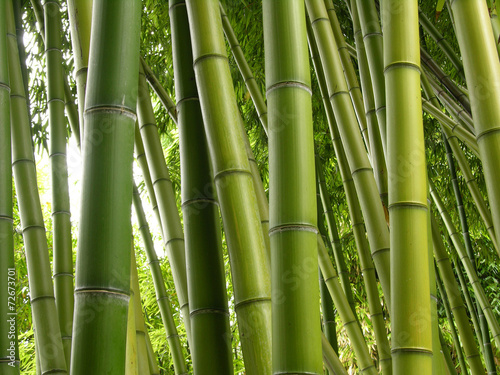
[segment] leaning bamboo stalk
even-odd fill
[[[393,303],[391,307],[392,351],[394,374],[413,374],[432,373],[432,338],[428,238],[427,177],[422,113],[420,103],[420,58],[419,51],[418,6],[417,1],[409,1],[402,3],[396,0],[384,1],[383,21],[384,29],[384,54],[387,107],[387,145],[389,184],[389,208],[391,224],[391,295]]]
[[[348,94],[339,56],[331,46],[335,46],[335,42],[324,4],[318,0],[307,0],[306,3],[324,70],[328,89],[328,94],[333,107],[337,123],[341,125],[339,129],[345,149],[353,179],[359,194],[360,202],[366,221],[372,257],[378,272],[386,301],[390,305],[391,298],[390,294],[389,233],[385,219],[385,215],[370,163],[357,125],[354,111]]]
[[[10,86],[12,141],[12,153],[13,171],[19,205],[23,235],[25,243],[32,312],[34,324],[37,329],[37,340],[41,371],[62,374],[66,374],[66,364],[55,302],[46,235],[38,192],[34,159],[24,86],[19,59],[13,16],[12,2],[7,0],[7,10],[5,14],[7,19],[8,50]]]
[[[0,266],[0,331],[3,335],[0,339],[0,373],[7,375],[18,375],[20,366],[17,333],[16,300],[17,289],[16,284],[16,272],[14,254],[13,220],[13,202],[11,148],[10,101],[10,85],[7,52],[7,3],[11,0],[0,0],[0,7]]]
[[[441,126],[441,128],[453,152],[464,177],[464,179],[478,210],[480,215],[484,222],[493,245],[500,257],[500,249],[498,246],[490,212],[486,205],[483,197],[479,190],[476,179],[473,177],[471,169],[462,149],[461,149],[457,139],[448,128]],[[439,103],[425,74],[421,74],[421,82],[423,90],[429,101],[438,107]]]
[[[317,281],[318,259],[316,244],[317,228],[316,189],[310,72],[307,46],[305,8],[302,0],[282,1],[267,0],[263,2],[264,28],[264,43],[266,55],[266,90],[269,107],[269,149],[270,207],[271,269],[272,280],[273,373],[311,374],[322,372],[319,300],[319,286]],[[287,112],[287,120],[283,121],[279,116]],[[300,160],[292,167],[289,160]],[[290,283],[290,277],[298,281]]]
[[[493,221],[496,226],[500,228],[500,193],[499,186],[500,152],[498,145],[500,138],[500,113],[498,109],[500,105],[500,66],[498,62],[498,55],[495,50],[495,44],[489,23],[488,10],[484,1],[478,0],[465,1],[461,0],[456,0],[451,4],[457,28],[457,37],[462,54],[468,86],[471,90],[470,94],[472,109],[472,115],[474,119],[478,144],[480,150]]]
[[[321,340],[322,338],[323,361],[326,367],[332,374],[337,375],[347,375],[346,371],[339,359],[337,355],[328,341],[325,335],[322,335]]]
[[[193,52],[194,67],[204,122],[214,173],[214,177],[228,243],[235,296],[235,309],[237,315],[245,367],[248,374],[271,374],[271,292],[270,273],[254,187],[241,130],[237,123],[238,119],[238,111],[230,75],[222,29],[218,1],[187,0],[187,5]]]
[[[439,211],[447,229],[448,233],[459,256],[472,286],[477,300],[478,300],[486,318],[494,339],[497,345],[500,346],[500,325],[494,314],[483,288],[480,283],[476,272],[469,257],[463,245],[460,240],[460,234],[456,229],[438,193],[435,189],[431,181],[429,180],[430,191],[434,202]]]
[[[89,70],[84,116],[86,125],[83,146],[83,168],[82,205],[76,272],[75,307],[71,369],[73,375],[96,373],[123,373],[125,369],[125,352],[126,326],[130,288],[130,260],[133,146],[138,75],[140,15],[140,1],[133,1],[126,7],[121,7],[120,2],[107,0],[94,2]],[[88,320],[88,311],[94,312],[94,319]],[[108,338],[103,340],[95,340],[96,336]]]
[[[268,135],[268,129],[267,108],[260,88],[254,77],[242,50],[235,33],[221,3],[220,7],[223,29],[234,57],[249,93],[255,106],[258,116],[265,131]]]
[[[186,5],[184,0],[170,0],[169,5],[174,61],[174,72],[177,106],[179,137],[180,146],[182,207],[184,228],[186,237],[186,264],[192,338],[190,345],[194,373],[199,374],[233,374],[232,354],[231,349],[229,316],[218,205],[211,170],[208,148],[195,78],[190,35]]]
[[[168,168],[165,161],[148,87],[141,65],[139,75],[138,114],[140,131],[152,180],[153,187],[158,204],[158,210],[160,217],[163,241],[172,270],[175,285],[189,342],[191,341],[191,336],[186,269],[184,234],[181,224],[173,187]]]
[[[165,285],[160,265],[160,261],[158,260],[147,222],[139,193],[136,186],[134,186],[133,197],[133,204],[138,221],[139,227],[152,277],[155,290],[156,297],[170,350],[172,356],[176,375],[187,374],[186,366],[181,344],[173,316],[169,297]],[[144,177],[146,179],[151,177]]]
[[[375,178],[384,207],[388,206],[388,188],[386,159],[384,153],[380,131],[376,111],[376,106],[374,98],[373,87],[369,65],[367,58],[365,46],[359,20],[356,1],[352,0],[352,5],[351,3],[354,36],[356,44],[357,57],[364,104],[365,104],[366,117],[370,142],[370,156],[374,170]]]
[[[433,247],[437,266],[446,292],[447,298],[441,293],[446,304],[449,304],[457,325],[466,355],[473,374],[484,374],[484,369],[482,365],[478,350],[476,346],[473,332],[470,326],[465,306],[453,272],[452,266],[444,245],[436,219],[432,216],[431,218]],[[452,320],[450,320],[450,325],[452,324]]]
[[[67,160],[66,154],[67,134],[64,112],[65,105],[62,63],[63,59],[61,47],[61,33],[60,3],[56,0],[43,2],[45,26],[45,51],[48,93],[47,95],[49,116],[50,141],[49,145],[51,169],[52,203],[53,237],[53,250],[54,284],[56,303],[66,359],[66,363],[70,364],[74,306],[73,265],[73,257],[71,233],[70,208]]]
[[[342,321],[344,327],[351,342],[352,347],[356,355],[360,373],[365,374],[377,374],[376,368],[369,354],[367,346],[360,327],[353,311],[351,310],[346,297],[343,291],[336,272],[332,264],[321,236],[317,234],[317,238],[319,257],[319,263],[323,277]]]
[[[148,353],[148,357],[150,373],[152,375],[160,375],[160,370],[157,361],[156,356],[151,343],[150,338],[148,333],[146,331],[146,341]]]
[[[332,106],[328,98],[328,94],[324,77],[323,69],[316,52],[317,49],[312,38],[310,41],[311,52],[329,125],[333,143],[346,195],[350,217],[352,222],[353,231],[360,261],[361,269],[366,288],[370,317],[373,324],[382,373],[389,374],[392,372],[392,366],[390,348],[386,330],[376,278],[374,265],[370,255],[369,245],[366,236],[363,218],[355,186],[350,171],[345,153],[334,116]],[[327,207],[327,211],[331,211],[331,207],[325,200],[324,206]],[[323,196],[327,192],[324,188],[319,190]]]

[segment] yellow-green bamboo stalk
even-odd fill
[[[163,241],[171,267],[184,323],[189,343],[191,336],[187,283],[184,236],[181,224],[172,183],[165,160],[152,105],[148,87],[141,65],[139,77],[138,111],[139,127],[151,176],[153,187],[158,204],[158,209],[161,224]]]
[[[38,190],[30,127],[25,92],[18,51],[15,30],[12,1],[7,1],[6,13],[7,27],[8,64],[10,84],[10,97],[12,152],[13,171],[17,194],[27,261],[30,294],[33,322],[37,330],[37,345],[40,361],[41,373],[50,372],[56,374],[67,374],[67,370],[55,302],[46,235]]]
[[[372,257],[378,272],[385,298],[389,306],[391,298],[390,293],[389,233],[385,219],[385,215],[370,163],[356,121],[354,110],[352,106],[343,74],[340,59],[336,50],[335,42],[324,3],[318,0],[306,0],[306,4],[313,28],[315,38],[319,49],[328,88],[328,93],[337,121],[340,126],[340,132],[348,160],[351,174],[359,194],[360,202],[366,221]]]
[[[384,32],[384,55],[387,104],[387,140],[389,183],[389,208],[391,223],[391,294],[392,300],[391,315],[393,368],[395,374],[413,374],[432,373],[432,335],[430,293],[428,238],[428,216],[425,149],[420,98],[420,67],[418,17],[418,1],[409,1],[402,3],[396,0],[386,0],[384,4],[383,18]]]
[[[214,173],[214,177],[222,214],[230,256],[232,277],[235,296],[235,309],[237,315],[245,367],[247,374],[271,374],[271,292],[270,273],[254,187],[241,130],[237,123],[238,119],[238,111],[229,69],[221,22],[219,5],[216,0],[187,0],[187,6],[193,50],[194,66],[202,111]]]
[[[470,89],[470,97],[478,144],[484,169],[485,178],[490,204],[493,221],[496,227],[500,227],[500,193],[499,187],[500,151],[498,146],[500,142],[500,113],[498,109],[500,105],[500,66],[498,62],[498,56],[489,21],[488,9],[485,2],[481,0],[457,0],[450,2],[456,24],[457,37],[462,54],[467,82]]]
[[[149,335],[146,331],[146,341],[148,353],[148,358],[150,373],[152,375],[160,375],[160,370],[157,361],[155,353],[152,347],[152,346]]]

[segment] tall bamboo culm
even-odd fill
[[[498,109],[500,105],[500,66],[495,42],[491,28],[486,2],[479,0],[456,0],[451,2],[452,10],[456,25],[457,37],[462,54],[466,78],[470,93],[471,109],[475,125],[478,144],[483,164],[486,183],[493,221],[496,228],[500,228],[500,191],[498,187],[500,183],[500,176],[497,172],[500,168],[500,113]]]
[[[320,374],[322,370],[319,301],[319,294],[317,278],[318,258],[316,245],[317,221],[314,147],[312,129],[312,108],[304,1],[281,1],[269,0],[263,2],[264,38],[266,57],[266,88],[268,103],[269,129],[270,223],[273,304],[273,373]],[[287,122],[280,118],[280,113],[288,113]]]
[[[13,171],[19,205],[23,235],[26,252],[32,312],[39,357],[41,373],[48,372],[56,374],[67,374],[66,364],[55,302],[46,235],[38,190],[31,136],[31,131],[23,81],[17,48],[12,2],[7,0],[7,26],[11,108],[12,152]]]
[[[76,271],[75,308],[71,368],[71,374],[110,373],[124,374],[125,370],[125,346],[130,287],[130,262],[133,144],[136,113],[139,54],[140,1],[131,1],[126,8],[118,0],[107,0],[94,2],[92,37],[90,44],[89,71],[85,105],[85,127],[83,149],[82,205]],[[93,319],[88,319],[89,311],[93,313]]]
[[[383,6],[385,80],[387,99],[387,139],[389,183],[389,208],[391,224],[391,293],[393,301],[391,309],[392,347],[393,369],[395,374],[432,374],[432,338],[429,273],[427,181],[424,138],[421,112],[419,35],[418,24],[418,1],[408,1],[404,3],[394,0],[386,0]]]
[[[271,294],[270,267],[268,263],[254,186],[240,126],[237,122],[239,115],[229,69],[218,1],[187,0],[187,5],[193,52],[194,66],[206,134],[214,172],[214,178],[220,205],[229,250],[235,297],[235,309],[237,315],[243,354],[247,374],[271,374]]]
[[[0,0],[0,266],[0,331],[4,334],[0,339],[0,373],[7,375],[19,375],[19,360],[17,330],[16,303],[16,273],[14,257],[12,177],[11,148],[10,103],[10,89],[7,50],[7,3],[12,0]]]
[[[63,70],[63,60],[61,46],[61,31],[60,2],[56,0],[48,0],[43,3],[45,26],[45,50],[48,93],[47,98],[48,102],[50,141],[49,145],[51,168],[53,238],[53,252],[54,284],[56,303],[66,359],[66,364],[70,363],[74,304],[73,269],[73,257],[71,233],[70,207],[66,151],[67,137],[66,120],[64,114],[65,108]]]
[[[196,84],[187,11],[185,1],[181,0],[170,0],[169,5],[172,32],[174,71],[180,144],[182,192],[182,205],[184,228],[186,236],[186,262],[191,325],[192,333],[191,350],[194,374],[208,374],[233,375],[233,369],[228,306],[218,205],[214,187],[207,142]]]

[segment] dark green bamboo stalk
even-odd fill
[[[175,84],[177,104],[181,159],[182,201],[183,220],[186,237],[186,260],[190,316],[192,328],[192,340],[190,344],[194,373],[199,374],[233,374],[231,337],[225,275],[220,232],[218,204],[214,186],[207,144],[192,62],[191,42],[186,5],[184,0],[170,0],[169,5],[172,33]]]
[[[359,22],[361,27],[368,63],[371,79],[372,79],[376,109],[375,110],[378,120],[380,135],[385,153],[387,155],[386,107],[385,86],[384,73],[383,38],[379,20],[374,0],[351,0],[351,6],[354,10],[354,1],[356,2],[357,8],[357,12],[353,10],[353,17],[357,13],[359,17]]]
[[[267,106],[262,95],[261,89],[255,79],[246,59],[229,20],[221,3],[220,8],[221,12],[223,29],[234,57],[236,61],[249,93],[255,106],[257,113],[267,135],[268,131]]]
[[[448,42],[434,25],[421,10],[419,7],[419,22],[422,27],[426,32],[436,43],[448,58],[455,68],[458,74],[465,80],[463,69],[463,65],[460,59]]]
[[[235,295],[235,308],[237,315],[245,367],[247,374],[271,374],[271,288],[269,267],[252,177],[240,126],[237,107],[230,75],[222,29],[219,5],[217,1],[187,0],[187,5],[193,51],[194,66],[207,139],[214,171],[214,177],[222,214],[230,256],[232,277]]]
[[[306,4],[325,73],[329,97],[332,104],[337,122],[340,126],[340,132],[345,149],[352,177],[359,193],[360,202],[366,221],[372,257],[378,272],[386,301],[390,306],[390,289],[389,234],[382,205],[372,169],[356,121],[355,113],[350,100],[342,70],[340,59],[336,50],[335,42],[328,17],[323,2],[316,0],[306,0]]]
[[[470,115],[471,113],[471,104],[468,97],[456,84],[439,66],[425,49],[421,47],[420,49],[421,55],[421,60],[426,67],[434,74],[439,81],[462,106]]]
[[[144,70],[144,73],[150,85],[153,90],[157,95],[160,101],[169,114],[172,120],[177,124],[177,112],[175,104],[161,84],[151,69],[146,63],[141,56],[141,63]]]
[[[139,77],[138,112],[140,133],[143,141],[153,186],[158,205],[163,241],[171,267],[188,340],[191,341],[191,336],[186,269],[184,233],[181,224],[172,183],[170,179],[168,168],[165,161],[148,87],[141,65]]]
[[[83,167],[82,206],[76,271],[75,306],[71,369],[73,375],[97,373],[123,374],[125,370],[125,356],[126,326],[130,287],[130,258],[133,142],[137,93],[139,51],[140,1],[133,1],[125,8],[116,0],[99,1],[94,4],[92,35],[89,60],[89,72],[85,108],[85,125],[83,152]],[[88,319],[89,312],[93,314],[93,319]]]
[[[500,227],[500,193],[499,186],[500,151],[497,145],[500,138],[500,115],[498,111],[500,100],[500,93],[498,89],[500,77],[500,68],[495,43],[489,22],[488,10],[484,1],[478,0],[465,1],[461,0],[451,2],[457,30],[457,37],[462,54],[468,86],[471,90],[470,94],[473,116],[477,133],[477,138],[483,164],[486,183],[492,214],[493,222],[496,227]]]
[[[67,135],[64,113],[65,106],[62,61],[60,4],[58,0],[48,0],[43,3],[44,8],[46,60],[50,141],[49,148],[51,167],[53,242],[53,248],[54,286],[56,303],[66,359],[66,363],[70,364],[74,306],[73,265],[73,257],[71,233],[70,208],[66,151]]]
[[[450,306],[448,302],[447,296],[446,292],[443,287],[440,279],[436,271],[436,276],[438,288],[442,298],[441,301],[445,309],[446,316],[449,322],[451,332],[454,345],[455,345],[455,351],[457,355],[462,373],[468,374],[468,372],[463,352],[460,343],[456,329],[454,323]]]
[[[476,180],[473,176],[468,162],[463,152],[458,143],[457,138],[451,135],[452,134],[450,130],[443,126],[441,128],[454,154],[466,182],[468,188],[487,229],[489,235],[494,247],[499,255],[500,257],[500,249],[498,246],[490,212],[485,203],[484,199],[479,190]],[[439,102],[434,94],[426,74],[421,74],[421,83],[425,94],[430,102],[439,107]]]
[[[77,85],[77,93],[79,101],[79,112],[80,134],[81,139],[83,139],[84,123],[85,98],[86,94],[89,57],[89,51],[91,39],[91,32],[92,12],[94,0],[68,0],[68,11],[70,24],[71,36],[74,56],[75,72],[75,78]]]
[[[156,253],[147,222],[140,197],[137,187],[134,186],[133,197],[133,202],[136,215],[138,220],[140,233],[143,240],[146,254],[151,272],[156,295],[157,302],[159,306],[160,313],[166,332],[166,337],[168,341],[170,350],[173,360],[176,375],[187,374],[187,370],[180,340],[172,313],[172,309],[160,266],[160,262],[157,257]],[[149,178],[145,175],[145,182]]]
[[[11,0],[0,0],[0,266],[0,331],[2,335],[0,339],[0,373],[7,375],[14,375],[19,374],[19,361],[16,308],[16,295],[17,291],[16,284],[17,279],[14,256],[12,176],[11,147],[10,102],[10,85],[7,52],[7,3]]]
[[[7,23],[9,71],[11,90],[10,97],[11,101],[12,151],[13,170],[20,211],[21,223],[26,251],[31,302],[34,325],[37,329],[37,339],[42,373],[50,371],[56,374],[67,374],[66,366],[58,318],[56,310],[45,229],[38,191],[29,120],[23,81],[19,60],[13,15],[12,2],[7,0]]]
[[[479,281],[477,274],[467,253],[463,245],[460,240],[460,234],[456,229],[438,193],[435,189],[431,181],[429,180],[430,191],[434,202],[436,205],[446,226],[448,233],[459,256],[469,279],[469,281],[474,290],[475,296],[479,303],[487,320],[490,329],[492,333],[493,338],[498,346],[500,346],[500,324],[495,316],[485,293]]]
[[[264,43],[266,55],[266,89],[269,106],[269,134],[270,202],[270,228],[273,301],[273,373],[318,374],[322,373],[322,365],[320,336],[319,287],[317,280],[318,258],[316,246],[317,226],[316,191],[310,74],[307,45],[305,9],[302,0],[290,1],[267,0],[263,4],[264,28]],[[287,113],[287,122],[280,118],[281,113]],[[297,160],[292,167],[289,160]]]
[[[384,29],[384,55],[387,102],[387,139],[389,186],[389,209],[391,221],[391,295],[393,302],[391,309],[392,345],[393,368],[395,374],[413,374],[432,373],[432,339],[428,239],[428,216],[425,149],[420,100],[420,71],[418,17],[418,1],[409,1],[402,3],[396,0],[384,1],[383,21]]]
[[[392,370],[391,354],[382,310],[373,261],[370,257],[370,251],[365,232],[364,223],[358,198],[345,153],[334,116],[332,106],[329,100],[322,66],[317,53],[317,49],[314,40],[310,38],[310,45],[316,72],[324,104],[341,175],[348,204],[349,214],[351,218],[354,236],[357,247],[362,272],[366,287],[370,318],[373,323],[374,330],[380,362],[381,369],[384,374],[390,374]],[[324,188],[320,190],[322,197],[327,196]],[[324,207],[331,207],[328,202],[324,201]],[[320,188],[325,185],[320,183]],[[330,208],[326,209],[330,212]]]
[[[450,306],[457,325],[464,348],[465,354],[468,360],[471,370],[473,374],[484,374],[484,370],[475,341],[473,332],[471,328],[464,303],[453,272],[451,263],[443,243],[438,224],[435,218],[431,216],[432,232],[432,236],[434,247],[434,253],[437,266],[439,269],[440,275],[445,288],[447,297],[445,299],[445,294],[441,293],[444,302]],[[453,320],[449,320],[451,326]]]
[[[386,159],[384,154],[384,150],[376,112],[376,105],[374,99],[373,86],[362,33],[360,26],[356,1],[351,0],[351,4],[354,36],[356,43],[356,47],[358,64],[364,104],[365,104],[365,112],[370,142],[370,155],[372,162],[375,178],[385,210],[388,204],[388,188]]]

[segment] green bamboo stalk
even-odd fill
[[[459,145],[456,137],[452,135],[451,131],[442,125],[441,128],[447,139],[464,177],[468,188],[479,212],[484,222],[493,245],[500,257],[500,248],[497,243],[491,216],[490,212],[486,205],[483,197],[479,190],[476,180],[473,176],[468,162],[462,150]],[[430,102],[439,107],[439,102],[434,94],[426,74],[421,74],[421,83],[425,94]]]
[[[161,84],[158,79],[154,73],[141,56],[141,62],[146,78],[154,92],[156,93],[162,104],[167,111],[174,123],[177,124],[177,110],[175,104]]]
[[[217,1],[187,0],[187,5],[193,51],[194,66],[207,139],[214,171],[214,178],[222,214],[230,256],[232,277],[235,296],[235,308],[237,315],[245,367],[247,374],[271,374],[271,292],[270,273],[254,187],[241,130],[238,124],[238,111],[230,75],[222,29],[219,6]]]
[[[336,272],[332,264],[321,236],[317,234],[317,238],[319,257],[319,263],[323,277],[342,321],[356,356],[360,373],[365,374],[377,374],[376,368],[369,354],[367,346],[360,327],[354,313],[350,308],[346,297],[343,291]]]
[[[455,68],[460,77],[465,80],[463,65],[460,59],[448,42],[439,31],[427,17],[419,7],[419,22],[422,27],[429,36],[435,41],[438,46],[448,58],[449,60]]]
[[[380,135],[386,156],[387,154],[386,108],[385,85],[386,84],[384,79],[383,42],[382,32],[377,12],[375,5],[375,1],[371,0],[351,0],[351,7],[353,10],[353,15],[358,14],[369,67],[370,74],[373,85],[373,91],[376,107],[375,111],[378,119],[379,129]],[[354,2],[356,2],[357,8],[357,12],[354,9]]]
[[[461,374],[462,373],[468,374],[468,372],[463,352],[460,343],[456,329],[454,323],[451,310],[446,293],[442,285],[442,283],[436,271],[436,277],[437,281],[438,289],[442,297],[442,303],[445,309],[446,316],[449,322],[452,339],[455,346],[455,352],[456,352],[461,370]]]
[[[220,8],[224,33],[229,44],[234,57],[249,93],[251,97],[264,130],[268,135],[268,129],[267,108],[262,94],[261,89],[255,79],[242,50],[235,33],[221,3]]]
[[[445,248],[436,219],[432,215],[431,219],[433,247],[437,266],[446,292],[446,294],[441,293],[444,303],[448,304],[454,316],[464,349],[468,361],[473,374],[484,374],[484,368],[481,362],[478,349],[475,343],[474,335],[470,325],[465,306],[453,272],[451,263]],[[452,326],[452,320],[450,320],[450,326]],[[458,345],[455,343],[458,352]]]
[[[342,70],[340,59],[334,48],[335,42],[331,29],[329,20],[323,3],[318,0],[307,0],[306,4],[323,65],[328,89],[328,93],[337,121],[340,126],[340,132],[347,156],[352,177],[359,194],[360,202],[366,221],[372,257],[378,272],[386,301],[389,306],[391,298],[390,293],[389,233],[386,222],[383,208],[375,181],[373,172],[357,125],[353,108],[350,100]]]
[[[78,114],[79,112],[80,134],[81,139],[83,139],[84,123],[85,98],[86,94],[88,69],[89,63],[89,51],[91,40],[91,32],[92,12],[94,0],[68,0],[68,10],[72,43],[74,56],[75,73],[74,73],[77,86],[77,94],[79,101]]]
[[[457,375],[457,372],[450,353],[448,346],[443,337],[441,331],[439,331],[439,337],[444,356],[447,373],[449,375]]]
[[[127,322],[126,350],[125,362],[125,375],[138,375],[137,346],[137,342],[135,326],[135,305],[133,299],[133,292],[134,291],[130,290],[130,297],[128,309]]]
[[[317,55],[315,43],[311,38],[310,43],[313,59],[323,101],[325,108],[340,171],[348,204],[349,214],[351,219],[355,241],[357,247],[362,273],[365,283],[370,316],[373,323],[374,330],[380,362],[381,369],[384,374],[390,374],[392,371],[392,366],[389,341],[388,341],[376,278],[374,265],[370,255],[370,251],[365,232],[365,228],[358,198],[345,153],[334,116],[332,106],[329,100],[322,66]],[[326,201],[324,207],[331,207]],[[326,193],[323,189],[322,194]]]
[[[337,355],[328,341],[324,333],[321,338],[322,342],[323,356],[323,361],[326,367],[332,374],[337,375],[347,375],[346,371],[339,359]]]
[[[497,345],[500,346],[500,325],[494,314],[486,295],[479,281],[477,274],[467,253],[463,245],[460,240],[460,234],[456,229],[438,193],[435,189],[431,181],[429,180],[430,191],[434,202],[439,211],[447,229],[448,233],[459,256],[472,286],[476,297],[486,318],[494,339]]]
[[[133,246],[132,245],[131,258],[131,302],[134,306],[135,323],[134,321],[137,347],[137,355],[138,373],[141,375],[150,375],[149,368],[148,355],[146,337],[147,334],[142,309],[139,283],[138,278],[137,264]]]
[[[56,374],[67,374],[66,366],[58,318],[56,310],[45,229],[38,191],[29,120],[23,81],[19,59],[13,16],[12,2],[7,0],[7,12],[6,10],[10,86],[12,141],[12,154],[13,170],[20,211],[22,229],[26,252],[32,312],[34,324],[37,328],[41,372],[51,371]]]
[[[53,236],[53,249],[54,285],[56,304],[65,354],[66,363],[70,364],[74,306],[73,265],[73,257],[71,233],[70,208],[67,160],[66,153],[67,133],[64,114],[65,105],[62,63],[63,59],[61,47],[61,29],[60,4],[58,0],[48,0],[43,3],[44,10],[47,83],[48,91],[47,98],[48,102],[50,139],[49,148],[51,167],[52,204]]]
[[[273,373],[320,374],[322,367],[320,340],[319,286],[317,281],[318,259],[316,245],[317,227],[316,190],[310,73],[307,46],[305,10],[303,1],[281,1],[269,0],[263,2],[264,28],[264,43],[266,55],[266,89],[269,106],[269,139],[270,212],[270,225],[273,304]],[[281,113],[287,113],[287,122],[279,118]],[[291,167],[290,160],[298,161]]]
[[[374,99],[373,88],[362,32],[360,27],[356,1],[351,0],[351,4],[353,24],[353,28],[356,45],[358,64],[363,96],[365,107],[368,130],[370,142],[370,155],[372,162],[375,178],[385,210],[388,204],[388,192],[387,169],[383,146],[376,111],[376,107]]]
[[[170,0],[169,9],[171,22],[174,62],[174,74],[177,104],[181,167],[183,220],[186,237],[186,259],[188,290],[192,331],[191,353],[194,373],[199,374],[233,374],[231,336],[224,266],[218,208],[201,110],[196,85],[186,4],[184,0]]]
[[[429,53],[422,47],[420,49],[422,63],[434,74],[439,81],[461,105],[470,115],[471,113],[471,104],[468,97],[444,71],[440,67],[433,59]]]
[[[367,119],[365,115],[365,104],[364,106],[362,95],[358,81],[347,47],[334,7],[332,0],[325,0],[325,5],[332,29],[337,46],[338,51],[344,71],[346,81],[361,132],[363,136],[367,149],[371,152],[369,135],[367,132]]]
[[[191,335],[186,268],[184,235],[176,202],[172,182],[169,175],[169,171],[165,161],[148,87],[145,76],[140,65],[138,103],[137,107],[141,137],[144,143],[144,147],[154,190],[158,205],[163,241],[171,267],[177,294],[188,339],[191,343]]]
[[[500,77],[500,67],[498,63],[498,56],[489,23],[488,10],[484,1],[477,0],[469,1],[455,1],[451,3],[457,29],[457,37],[462,54],[467,82],[471,92],[472,115],[474,119],[477,138],[483,164],[487,190],[492,211],[493,224],[500,227],[500,192],[497,188],[500,178],[498,174],[500,158],[500,151],[497,146],[500,136],[498,132],[500,120],[498,110],[500,99],[500,93],[498,88]]]
[[[497,50],[500,58],[500,21],[498,18],[497,10],[496,9],[496,5],[495,8],[490,13],[490,17],[492,28],[493,35],[496,45]]]
[[[425,149],[420,100],[420,61],[419,54],[418,5],[416,1],[402,3],[396,0],[388,0],[384,5],[383,19],[384,31],[384,55],[387,102],[387,139],[389,186],[389,209],[391,221],[391,294],[393,301],[391,313],[393,369],[396,374],[413,374],[432,373],[432,340],[428,240],[427,232],[428,220]]]
[[[13,5],[15,26],[16,34],[17,38],[18,50],[25,92],[28,93],[29,91],[28,84],[29,86],[29,79],[28,70],[26,64],[26,53],[24,44],[24,40],[23,15],[23,7],[22,0],[13,0]],[[31,117],[30,103],[27,99],[28,113]]]
[[[135,211],[138,221],[140,233],[144,243],[144,247],[151,272],[156,295],[157,302],[159,306],[160,313],[166,332],[166,337],[168,341],[170,350],[172,356],[176,375],[187,374],[186,364],[174,319],[173,320],[172,309],[160,266],[160,262],[157,257],[156,253],[143,208],[139,193],[136,186],[134,186],[133,197],[133,202]]]
[[[20,373],[19,369],[20,365],[17,332],[16,301],[16,280],[17,282],[14,254],[13,219],[13,202],[12,179],[10,109],[10,85],[7,52],[7,4],[8,0],[0,0],[0,262],[1,266],[0,273],[0,331],[3,335],[0,339],[0,373],[7,375],[15,375]]]
[[[146,331],[146,341],[148,353],[148,357],[150,373],[152,375],[160,375],[160,372],[155,353],[152,347],[152,346],[149,335]]]
[[[76,375],[94,373],[125,373],[126,327],[130,288],[130,257],[133,143],[136,114],[139,51],[140,1],[133,1],[125,8],[117,0],[95,1],[94,8],[88,82],[85,107],[86,128],[84,133],[82,201],[87,203],[82,206],[76,272],[75,308],[71,368],[71,373]],[[104,337],[108,339],[97,341],[95,337]],[[93,313],[93,319],[88,319],[89,311]]]

